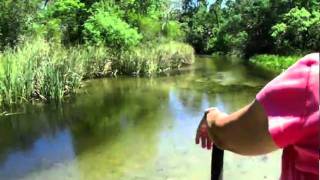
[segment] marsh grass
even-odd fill
[[[7,104],[19,103],[33,99],[51,100],[52,99],[61,99],[66,94],[70,92],[74,89],[80,86],[80,80],[82,79],[83,71],[82,62],[80,58],[79,53],[73,50],[69,50],[57,45],[52,45],[41,39],[27,42],[13,50],[13,49],[4,50],[0,57],[0,103]]]
[[[48,101],[53,100],[61,100],[66,96],[75,92],[81,85],[82,79],[101,77],[120,74],[131,75],[150,75],[181,67],[184,64],[191,64],[194,60],[194,52],[192,47],[183,43],[171,42],[163,43],[159,45],[147,45],[124,51],[119,51],[102,47],[88,47],[82,46],[67,48],[57,44],[53,44],[46,41],[41,38],[38,38],[31,41],[27,41],[14,49],[8,49],[0,53],[0,105],[9,105],[36,100]]]
[[[189,45],[183,43],[173,42],[166,42],[158,45],[154,44],[142,46],[122,53],[119,57],[112,62],[112,68],[115,73],[130,75],[151,75],[157,73],[161,73],[170,70],[174,69],[178,69],[184,65],[193,64],[195,56],[193,48]]]

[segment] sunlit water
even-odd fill
[[[267,81],[252,75],[252,71],[239,64],[220,59],[199,57],[194,65],[170,76],[165,76],[154,78],[119,78],[88,81],[77,96],[62,105],[41,105],[27,106],[19,110],[22,114],[5,117],[0,117],[0,180],[7,180],[19,179],[28,180],[145,180],[172,180],[176,179],[187,180],[205,180],[210,179],[211,152],[200,148],[194,144],[195,131],[204,109],[211,106],[215,106],[226,112],[231,112],[253,100],[257,92]],[[280,151],[266,155],[255,157],[240,156],[229,152],[225,152],[224,173],[224,179],[238,180],[259,179],[278,179],[280,172]]]

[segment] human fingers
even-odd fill
[[[210,150],[212,146],[212,142],[210,138],[207,138],[207,149]]]
[[[195,139],[195,143],[198,144],[199,144],[200,140],[199,132],[197,131]]]
[[[201,135],[201,140],[202,148],[206,148],[206,137],[202,136]]]

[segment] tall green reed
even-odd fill
[[[27,41],[13,49],[8,49],[0,54],[0,105],[5,105],[18,104],[26,101],[35,100],[49,101],[52,100],[61,100],[67,95],[75,92],[81,85],[82,79],[101,77],[108,75],[126,74],[127,75],[149,75],[180,67],[184,64],[191,64],[194,60],[194,52],[192,47],[182,43],[172,42],[162,43],[159,45],[154,44],[146,46],[142,46],[132,49],[124,51],[120,51],[103,47],[78,46],[67,48],[59,44],[49,42],[40,37]]]

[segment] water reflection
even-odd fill
[[[265,80],[252,77],[244,66],[224,61],[213,61],[207,58],[200,58],[194,66],[169,77],[147,78],[121,78],[89,81],[77,97],[62,105],[31,106],[24,107],[24,115],[1,117],[0,122],[0,179],[25,179],[29,180],[42,179],[50,180],[61,179],[90,179],[95,180],[108,179],[208,179],[210,172],[210,151],[205,151],[194,145],[194,132],[204,109],[210,106],[215,106],[226,112],[230,112],[251,101],[258,90],[265,82]],[[249,169],[257,165],[272,170],[272,175],[269,170],[268,177],[275,178],[279,175],[279,158],[278,154],[265,158],[245,158],[229,153],[226,158],[226,164],[225,177],[233,179],[244,174],[247,179],[254,176],[259,179],[266,173],[260,170],[250,174]]]
[[[9,154],[4,162],[0,167],[1,168],[0,175],[1,178],[10,179],[15,179],[23,177],[34,170],[45,169],[55,166],[59,165],[61,162],[73,160],[75,157],[71,135],[69,130],[63,130],[52,136],[43,136],[38,139],[33,143],[32,147],[27,150],[23,151],[14,151]]]

